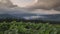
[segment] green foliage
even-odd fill
[[[15,21],[11,22],[0,22],[0,34],[60,34],[60,25],[56,25],[47,23],[46,24],[42,23],[37,23],[25,22],[18,22]]]

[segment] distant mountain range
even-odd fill
[[[37,20],[50,21],[60,21],[60,14],[47,15],[42,15],[30,14],[10,14],[12,15],[8,14],[0,14],[0,20],[3,19],[17,19],[21,20],[19,19],[30,20]]]

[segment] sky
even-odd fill
[[[34,0],[11,0],[11,1],[13,4],[15,4],[21,7],[25,7],[26,5],[29,5],[32,4],[34,2]],[[40,10],[40,9],[39,10],[33,10],[28,12],[32,12],[32,13],[48,13],[49,14],[50,13],[51,14],[51,13],[54,14],[54,13],[60,13],[60,12],[57,12],[57,11],[52,11],[52,10],[49,10],[49,11],[48,10]],[[6,12],[6,13],[10,13],[12,11],[10,10],[10,12]],[[5,11],[2,11],[2,14],[4,12],[5,13]],[[16,13],[18,12],[15,9]],[[23,12],[25,12],[25,10]],[[1,11],[0,11],[1,14]],[[37,0],[36,0],[37,1]],[[5,9],[6,9],[6,8]],[[20,10],[20,9],[19,9]],[[21,10],[22,11],[22,10]],[[28,10],[27,10],[28,11]],[[32,12],[33,11],[33,12]],[[38,11],[38,12],[37,12]]]
[[[12,0],[10,1],[14,3],[12,4],[15,4],[21,7],[25,7],[27,5],[31,4],[36,0]]]

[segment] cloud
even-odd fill
[[[58,5],[59,3],[57,2],[58,4],[55,4],[52,0],[53,4],[50,3],[50,4],[48,3],[47,5],[46,3],[44,4],[44,2],[40,1],[32,5],[29,6],[27,5],[27,7],[25,7],[24,9],[21,9],[21,8],[10,9],[10,8],[14,8],[14,6],[17,7],[17,6],[15,6],[13,3],[8,0],[6,1],[7,3],[4,3],[3,1],[0,2],[0,15],[2,13],[4,14],[4,13],[9,13],[9,14],[17,13],[17,14],[20,14],[20,13],[37,13],[38,14],[38,13],[41,13],[43,14],[46,13],[47,14],[48,13],[49,14],[50,13],[50,14],[56,14],[56,13],[60,13],[60,12],[57,11],[55,11],[56,9],[54,11],[51,11],[51,10],[41,10],[41,9],[50,9],[50,8],[54,8],[60,6]],[[27,9],[27,8],[32,8],[32,9]],[[59,0],[57,0],[55,2]],[[3,7],[2,9],[1,7]],[[5,7],[7,7],[6,9]],[[59,8],[58,10],[60,10]],[[40,4],[40,3],[42,3]],[[8,1],[9,1],[9,2]],[[50,1],[49,1],[50,2]],[[42,5],[41,4],[42,4]],[[56,6],[57,5],[57,6]],[[38,10],[37,10],[38,9]],[[38,12],[37,12],[38,11]]]
[[[36,0],[10,0],[13,4],[18,5],[20,7],[24,7],[28,5],[33,4],[33,2]]]
[[[8,8],[17,7],[17,5],[13,5],[13,3],[9,0],[1,0],[0,3],[0,8]]]
[[[29,6],[26,8],[38,9],[52,9],[58,7],[60,7],[60,0],[39,0],[34,4]]]

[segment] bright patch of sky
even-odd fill
[[[10,0],[14,3],[12,4],[15,4],[21,7],[24,7],[29,4],[31,4],[36,0]]]

